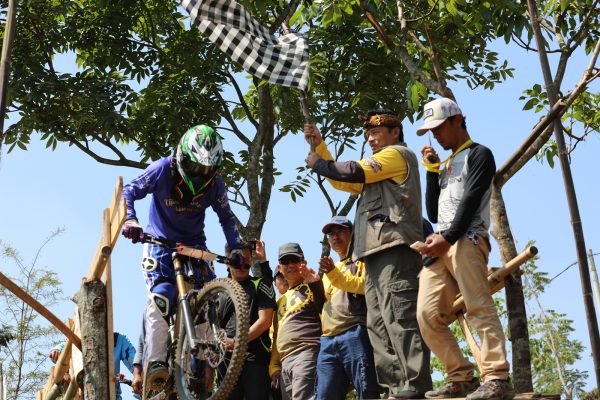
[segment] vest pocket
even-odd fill
[[[370,199],[363,199],[364,204],[363,208],[364,212],[370,213],[379,211],[382,207],[383,201],[382,197],[379,194],[378,196],[369,198]]]

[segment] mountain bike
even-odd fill
[[[218,278],[208,281],[204,280],[206,274],[194,275],[191,260],[217,261],[235,267],[226,257],[150,235],[145,233],[142,242],[159,246],[173,251],[172,255],[178,293],[177,309],[170,322],[171,338],[168,357],[169,377],[162,391],[149,396],[144,388],[143,400],[175,399],[184,400],[225,400],[233,389],[241,372],[246,356],[249,321],[249,308],[244,290],[236,281],[228,278]],[[235,318],[236,333],[233,349],[226,359],[227,347],[226,343],[227,335],[224,328],[227,322],[223,320],[222,310],[225,306],[235,311],[228,314],[227,318]],[[211,380],[210,371],[225,370],[225,374]],[[200,291],[193,288],[199,284],[203,285]],[[206,268],[206,263],[201,263],[202,267]]]

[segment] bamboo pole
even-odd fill
[[[78,387],[77,386],[76,379],[73,377],[70,382],[68,387],[63,397],[63,400],[72,400],[75,396],[77,392]]]
[[[76,348],[72,350],[71,363],[71,367],[70,371],[71,375],[71,380],[76,382],[77,386],[83,388],[83,382],[84,368],[83,355],[82,350]],[[81,322],[79,317],[80,313],[79,311],[79,307],[76,307],[74,323],[73,330],[76,335],[82,336]]]
[[[589,249],[588,255],[589,259],[591,272],[591,276],[595,291],[596,302],[597,302],[598,309],[600,309],[600,286],[596,269],[594,255],[591,249]]]
[[[488,282],[491,294],[496,293],[504,287],[504,278],[512,273],[529,259],[535,256],[539,252],[535,246],[529,246],[514,258],[504,265],[504,267],[498,269],[488,276]],[[461,294],[459,294],[454,301],[452,313],[456,315],[460,313],[469,312],[465,308],[464,300]]]
[[[16,18],[17,0],[8,0],[8,6],[7,15],[4,36],[1,59],[0,60],[0,158],[2,153],[2,144],[4,141],[4,121],[7,107],[6,103],[7,99],[8,87],[10,71],[10,59],[12,51]]]
[[[111,248],[115,246],[117,240],[120,234],[121,229],[125,221],[126,213],[127,213],[124,199],[122,198],[123,178],[119,175],[112,201],[109,207],[110,235],[110,244]]]
[[[498,292],[504,287],[506,277],[510,275],[528,260],[535,256],[538,252],[537,248],[533,246],[529,246],[522,252],[508,262],[504,267],[493,270],[489,274],[487,279],[491,294]],[[464,316],[464,313],[467,312],[462,295],[458,294],[453,304],[452,316],[457,319],[471,351],[480,370],[481,370],[481,351],[478,344],[472,334],[467,321]],[[448,322],[453,322],[454,318]]]
[[[76,335],[58,318],[49,310],[12,281],[0,271],[0,283],[22,300],[30,306],[37,312],[45,318],[64,334],[68,338],[70,339],[77,348],[81,349],[81,339]]]
[[[110,218],[110,211],[108,208],[103,211],[103,221],[101,238],[95,255],[86,277],[87,281],[99,280],[104,271],[105,266],[112,251],[112,248],[110,242],[111,237]]]
[[[114,340],[113,313],[112,290],[112,276],[111,261],[109,257],[104,273],[104,278],[106,294],[106,309],[107,343],[108,378],[110,383],[115,379],[114,352],[115,345]],[[109,389],[109,400],[112,400],[116,398],[116,388],[114,384],[112,385],[109,384],[108,391]]]
[[[481,363],[481,352],[479,346],[475,340],[472,334],[468,323],[465,318],[463,313],[458,313],[457,318],[460,325],[462,331],[465,336],[466,340],[478,366],[480,371],[482,366]]]
[[[64,374],[68,371],[70,363],[72,347],[71,349],[71,340],[67,339],[63,348],[55,365],[53,373],[53,383],[57,384],[61,383],[64,379]]]
[[[61,394],[61,391],[59,385],[55,383],[52,386],[45,395],[44,400],[54,400],[58,399]]]
[[[593,303],[592,291],[587,260],[586,249],[581,219],[567,152],[561,123],[560,119],[554,119],[554,132],[563,178],[570,214],[580,273],[582,295],[586,312],[597,386],[600,387],[600,336],[596,314]],[[527,0],[532,29],[537,45],[538,54],[550,106],[553,107],[558,101],[558,91],[552,77],[545,46],[545,41],[542,35],[537,14],[536,0]]]
[[[58,398],[62,395],[62,388],[60,384],[64,381],[64,375],[68,372],[70,365],[72,350],[72,346],[71,341],[67,338],[65,341],[64,346],[55,365],[51,370],[51,374],[46,385],[42,391],[42,396],[43,400],[54,400]],[[72,319],[67,320],[67,324],[70,329],[73,329],[74,323]],[[51,382],[50,389],[47,388]]]

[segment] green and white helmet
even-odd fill
[[[191,128],[183,135],[177,147],[176,158],[176,163],[178,171],[181,176],[193,195],[195,195],[204,191],[217,173],[223,162],[224,152],[220,138],[213,129],[206,125],[199,125]]]

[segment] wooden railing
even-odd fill
[[[82,280],[81,290],[73,297],[77,305],[74,317],[64,324],[40,304],[37,309],[24,298],[19,296],[60,330],[66,337],[65,345],[55,365],[51,368],[47,382],[43,389],[37,393],[37,400],[52,400],[62,396],[63,400],[80,399],[82,390],[86,399],[115,399],[114,370],[114,348],[112,298],[112,281],[110,256],[118,238],[126,216],[125,202],[121,199],[123,183],[122,178],[119,177],[110,205],[103,213],[102,228],[99,242],[86,276]],[[0,283],[5,283],[0,275]]]

